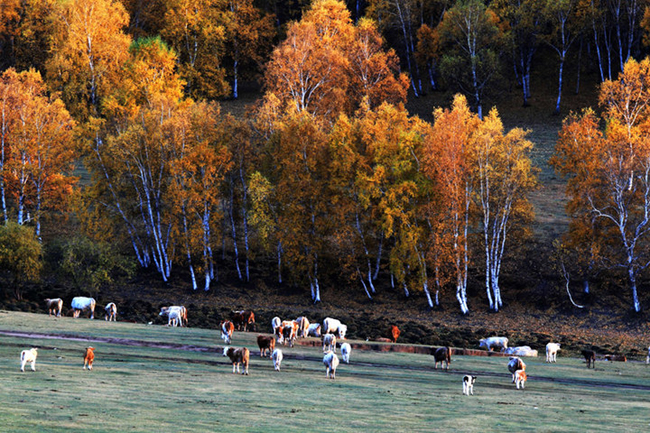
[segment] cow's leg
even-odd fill
[[[32,360],[31,364],[31,368],[34,372],[35,370],[35,360],[36,359]]]

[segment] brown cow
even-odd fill
[[[56,298],[52,299],[48,298],[45,301],[47,305],[49,312],[50,317],[51,316],[53,312],[57,318],[61,316],[61,314],[63,304],[63,300],[60,298]]]
[[[234,325],[231,321],[226,321],[221,323],[221,338],[223,339],[226,344],[230,344],[234,330]]]
[[[83,369],[84,369],[88,368],[88,370],[92,370],[92,366],[94,361],[95,356],[94,353],[94,348],[92,347],[87,347],[85,352],[84,359],[84,364]]]
[[[273,336],[257,335],[257,341],[260,351],[260,356],[264,358],[265,354],[268,356],[274,351],[275,347],[275,340]]]
[[[400,331],[398,327],[395,325],[391,325],[387,332],[386,336],[392,341],[390,342],[396,343],[397,340],[400,335]]]
[[[305,338],[308,337],[308,331],[310,324],[309,320],[304,316],[301,316],[296,319],[296,321],[298,325],[297,337]]]
[[[250,354],[249,349],[244,347],[245,348],[224,347],[223,356],[228,356],[232,362],[233,368],[233,375],[236,370],[239,374],[239,366],[241,363],[243,367],[241,374],[249,375],[248,369]]]
[[[587,364],[587,368],[591,367],[595,369],[595,352],[591,350],[582,350],[582,354]]]
[[[431,353],[435,360],[434,369],[437,369],[437,365],[440,361],[441,365],[441,369],[446,363],[446,370],[448,370],[451,359],[451,351],[449,347],[441,347],[436,349],[432,348]]]
[[[241,330],[243,328],[244,331],[247,331],[248,325],[255,323],[255,319],[253,311],[247,310],[240,310],[232,313],[231,320],[235,325],[237,330]]]

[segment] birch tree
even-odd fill
[[[530,156],[533,144],[525,138],[526,132],[517,127],[504,135],[503,126],[496,110],[492,109],[481,125],[475,137],[474,154],[472,158],[476,166],[477,194],[478,205],[482,212],[481,225],[483,230],[486,271],[486,292],[490,309],[497,311],[503,304],[499,279],[508,236],[514,226],[523,221],[532,220],[532,207],[525,195],[535,187],[535,177]]]
[[[497,77],[500,69],[500,52],[497,47],[504,45],[503,35],[498,26],[498,17],[479,0],[461,0],[452,8],[446,12],[442,21],[438,27],[443,55],[440,66],[441,71],[448,81],[457,87],[463,93],[472,97],[474,106],[479,117],[483,118],[483,97],[485,92]]]
[[[637,284],[638,277],[650,264],[650,258],[647,253],[648,247],[650,204],[650,140],[647,131],[650,72],[650,59],[639,62],[629,60],[617,81],[604,81],[601,87],[599,100],[604,110],[602,117],[607,128],[602,132],[596,114],[589,109],[580,116],[572,116],[565,121],[557,146],[553,162],[557,169],[568,178],[567,189],[574,211],[581,208],[587,211],[603,224],[603,230],[616,241],[614,253],[608,255],[607,259],[612,265],[625,269],[634,311],[639,312],[641,308]]]
[[[434,123],[431,133],[427,135],[424,145],[423,165],[426,176],[434,182],[440,194],[440,202],[446,204],[440,210],[441,214],[437,219],[440,225],[432,234],[445,234],[442,238],[446,247],[438,253],[450,252],[446,258],[445,263],[451,267],[457,299],[462,313],[466,315],[469,311],[467,285],[470,259],[469,238],[471,224],[470,215],[475,176],[471,161],[473,136],[479,128],[480,120],[477,115],[471,113],[464,96],[457,95],[450,109],[437,108],[434,112]],[[441,258],[435,254],[431,257]]]

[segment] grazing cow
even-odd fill
[[[242,364],[242,370],[241,374],[249,375],[248,369],[250,354],[249,349],[244,347],[245,348],[224,347],[223,356],[228,356],[232,362],[233,368],[233,375],[236,370],[239,374],[239,365]]]
[[[336,336],[332,334],[327,334],[323,336],[323,352],[326,352],[331,351],[336,352]]]
[[[274,329],[274,337],[276,338],[277,344],[285,344],[284,340],[283,331],[283,327],[281,326],[279,326]]]
[[[466,395],[473,395],[473,387],[477,377],[469,375],[465,375],[463,378],[463,394]]]
[[[625,355],[606,354],[605,356],[604,354],[604,359],[611,362],[616,361],[623,362],[627,362],[627,359]]]
[[[94,312],[96,304],[95,299],[87,297],[76,297],[72,299],[71,306],[73,310],[73,317],[78,318],[81,312],[88,309],[90,310],[90,319],[94,319]]]
[[[230,321],[226,321],[221,323],[221,337],[224,341],[226,344],[230,344],[234,330],[234,324]]]
[[[273,361],[274,368],[276,371],[280,371],[281,364],[283,359],[283,354],[282,352],[279,348],[274,350],[271,356],[272,361]]]
[[[437,365],[440,361],[441,365],[441,369],[446,364],[446,370],[448,370],[451,359],[451,351],[449,347],[442,347],[435,349],[431,347],[431,354],[435,360],[434,369],[437,369]]]
[[[591,367],[595,369],[595,352],[591,350],[582,350],[582,354],[585,359],[585,361],[587,364],[587,368]]]
[[[308,330],[308,336],[317,337],[321,337],[321,325],[319,324],[314,323],[309,325]]]
[[[234,311],[231,316],[231,320],[235,325],[236,329],[239,330],[243,329],[243,331],[247,331],[249,325],[255,323],[255,319],[253,311],[247,310],[240,310],[238,311]]]
[[[511,347],[504,349],[503,353],[507,355],[521,356],[530,357],[538,357],[538,351],[533,349],[529,346],[519,346],[517,347]]]
[[[324,355],[323,359],[323,363],[326,368],[326,378],[335,379],[335,375],[339,362],[339,360],[336,354],[330,351]]]
[[[347,326],[341,323],[339,320],[328,317],[324,319],[323,324],[321,330],[323,335],[330,333],[336,334],[339,339],[345,339],[345,335],[347,331]]]
[[[56,317],[60,317],[61,315],[63,304],[63,300],[60,298],[56,298],[52,299],[48,298],[45,301],[47,305],[49,312],[50,317],[53,313],[54,313]]]
[[[88,369],[88,370],[92,370],[93,363],[95,358],[94,351],[95,349],[92,347],[87,347],[85,352],[83,369],[89,368]]]
[[[517,370],[514,374],[515,378],[515,382],[517,389],[520,389],[520,384],[522,389],[526,388],[525,387],[525,383],[527,379],[527,376],[525,370],[521,369],[523,370]]]
[[[183,306],[171,306],[167,307],[162,307],[159,316],[168,316],[168,322],[167,326],[175,326],[180,325],[181,327],[186,326],[188,322],[187,315],[187,309]]]
[[[272,336],[258,335],[257,340],[258,346],[260,350],[260,356],[264,358],[265,354],[269,357],[274,350],[275,348],[275,340]]]
[[[308,337],[308,331],[310,324],[309,320],[304,316],[301,316],[296,319],[296,321],[298,325],[297,333],[297,337],[304,338]]]
[[[560,344],[558,343],[553,343],[551,342],[546,345],[546,361],[547,363],[556,362],[557,353],[560,349]]]
[[[511,357],[509,358],[508,369],[511,373],[512,375],[512,383],[515,383],[515,373],[519,370],[525,370],[526,366],[524,362],[519,358],[515,356],[516,357]]]
[[[166,312],[161,311],[160,315],[167,315],[168,319],[168,323],[167,326],[171,326],[174,327],[181,326],[182,328],[182,319],[181,310],[179,309],[174,309],[170,307],[170,308],[165,311]]]
[[[113,302],[109,302],[105,307],[105,320],[108,321],[116,321],[117,309],[116,304]]]
[[[508,338],[504,337],[490,337],[486,339],[480,339],[479,343],[479,347],[485,347],[488,351],[492,351],[494,347],[499,347],[503,352],[508,346]]]
[[[341,353],[343,362],[347,364],[349,364],[350,357],[352,349],[351,348],[350,344],[346,342],[341,345]]]
[[[21,372],[24,372],[24,368],[27,363],[31,363],[31,369],[35,372],[35,363],[38,355],[37,348],[32,348],[28,350],[23,350],[21,353]]]
[[[395,325],[391,325],[389,329],[387,330],[386,337],[390,339],[392,343],[396,343],[397,340],[400,334],[400,332],[399,328]]]

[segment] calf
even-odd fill
[[[520,358],[516,357],[510,357],[509,360],[508,366],[507,366],[512,375],[512,383],[515,383],[516,378],[515,377],[515,373],[519,370],[523,370],[527,369],[525,364]]]
[[[527,376],[525,370],[521,369],[523,370],[517,370],[514,374],[515,378],[515,382],[517,389],[520,389],[520,384],[522,389],[526,388],[525,387],[525,383],[527,379]]]
[[[275,348],[275,340],[272,336],[258,335],[257,340],[258,346],[260,350],[260,357],[264,357],[266,353],[269,357],[274,350]]]
[[[109,302],[105,307],[105,320],[108,321],[116,321],[117,308],[115,303],[113,302]]]
[[[241,374],[249,375],[248,369],[250,354],[249,349],[244,347],[245,348],[224,347],[223,356],[229,357],[232,363],[233,367],[233,375],[235,372],[239,373],[239,365],[242,364],[242,370]]]
[[[21,353],[21,371],[24,372],[24,368],[27,363],[31,363],[31,367],[34,372],[35,370],[35,363],[38,355],[37,348],[32,348],[28,350],[23,350]]]
[[[323,336],[323,352],[331,351],[336,352],[336,337],[332,334],[327,334]]]
[[[556,362],[556,359],[557,353],[560,349],[560,344],[558,343],[553,343],[551,342],[546,345],[546,361],[547,363]]]
[[[341,345],[341,353],[343,362],[347,364],[349,364],[350,357],[351,353],[351,348],[350,344],[346,342]]]
[[[463,394],[466,395],[473,395],[473,387],[477,377],[469,375],[465,375],[463,378]]]
[[[234,330],[234,325],[231,321],[226,321],[221,323],[221,337],[224,341],[226,344],[230,344]]]
[[[390,339],[392,343],[396,343],[397,340],[400,334],[400,332],[399,328],[395,325],[391,325],[387,332],[386,336]]]
[[[61,316],[61,314],[63,304],[63,300],[60,298],[56,298],[52,299],[48,298],[45,301],[47,305],[49,312],[50,317],[51,316],[53,312],[57,318]]]
[[[280,371],[281,363],[283,359],[283,354],[281,350],[279,349],[275,349],[272,354],[271,358],[273,361],[274,368],[276,371]]]
[[[595,352],[591,350],[582,350],[581,352],[587,364],[587,368],[591,367],[595,369]]]
[[[92,370],[93,363],[95,358],[94,351],[95,349],[92,347],[87,347],[85,352],[83,369],[85,370],[87,366],[89,371]]]
[[[440,361],[441,365],[441,369],[446,363],[446,370],[448,370],[451,359],[451,351],[449,347],[442,347],[435,349],[431,347],[431,354],[435,360],[434,369],[437,369],[437,365]]]
[[[336,354],[330,351],[324,355],[323,359],[323,363],[326,368],[326,378],[335,379],[336,368],[338,368],[339,360]]]

